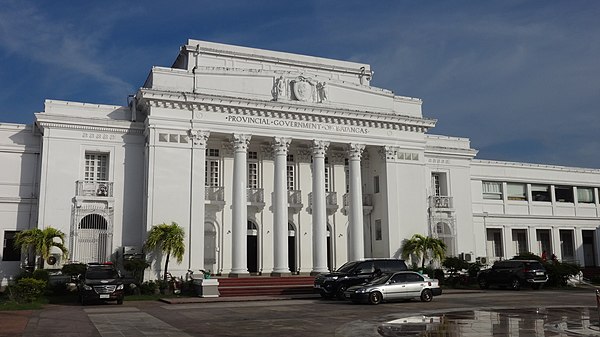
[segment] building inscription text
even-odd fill
[[[237,116],[231,115],[224,118],[230,122],[260,125],[280,127],[286,127],[306,129],[321,131],[329,131],[360,134],[366,134],[370,131],[367,128],[355,126],[337,125],[314,122],[302,121],[284,120],[272,119],[261,117]]]

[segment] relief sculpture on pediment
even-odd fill
[[[292,86],[295,99],[301,101],[307,102],[308,101],[315,101],[315,91],[314,84],[309,80],[301,76],[296,80],[292,80]]]
[[[278,77],[280,78],[275,78],[273,87],[272,91],[273,99],[278,100],[289,99],[288,90],[289,85],[287,80],[282,76]]]

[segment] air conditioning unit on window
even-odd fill
[[[487,257],[477,257],[476,261],[481,264],[484,265],[486,265],[488,261]]]

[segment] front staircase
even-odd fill
[[[246,277],[234,278],[218,277],[219,284],[218,289],[221,297],[250,296],[264,296],[287,295],[314,294],[313,287],[314,277],[310,276],[296,276],[278,277],[257,276],[253,277]]]

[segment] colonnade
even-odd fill
[[[231,208],[232,212],[232,266],[230,276],[242,276],[248,274],[246,253],[247,249],[247,150],[252,135],[246,134],[234,134],[231,138],[233,149],[233,176]],[[271,275],[278,276],[290,273],[288,263],[288,207],[287,176],[287,157],[290,144],[293,139],[285,137],[274,137],[272,143],[274,166],[273,215],[273,244],[274,264]],[[316,274],[328,271],[327,264],[327,210],[325,184],[325,158],[330,142],[319,140],[312,140],[312,234],[313,264],[311,274]],[[361,144],[348,144],[350,201],[349,210],[349,247],[348,255],[350,260],[364,259],[364,243],[362,189],[360,160],[365,146]],[[199,148],[206,148],[206,138],[202,138]],[[204,151],[197,151],[198,156],[203,156]],[[202,164],[202,174],[206,173]],[[200,132],[204,135],[209,134]]]

